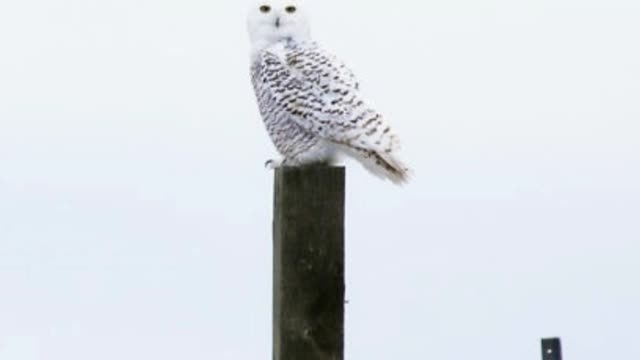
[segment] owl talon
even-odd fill
[[[276,168],[281,166],[282,162],[283,161],[279,160],[270,159],[265,162],[265,167],[272,170]]]

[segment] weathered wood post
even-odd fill
[[[345,290],[344,273],[344,217],[345,169],[341,167],[314,166],[310,167],[283,167],[275,170],[275,180],[273,237],[274,241],[273,282],[273,360],[342,360],[344,349],[344,294]]]
[[[549,338],[547,339],[542,339],[541,343],[542,347],[542,360],[562,360],[561,341],[559,338]]]

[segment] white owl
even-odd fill
[[[342,62],[319,46],[311,39],[309,25],[302,3],[295,0],[263,0],[250,9],[248,22],[251,45],[252,80],[260,111],[269,134],[278,151],[284,156],[280,161],[269,160],[270,166],[299,166],[317,163],[332,163],[338,154],[345,154],[354,158],[375,175],[388,179],[397,184],[408,182],[409,170],[398,158],[399,141],[385,120],[360,94],[358,82],[352,73]]]

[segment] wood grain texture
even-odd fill
[[[273,360],[342,360],[344,349],[344,250],[344,217],[345,169],[340,167],[314,166],[310,167],[283,167],[275,170],[275,179],[273,236],[274,240],[273,287]]]

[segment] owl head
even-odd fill
[[[305,12],[305,8],[301,0],[261,0],[256,3],[249,9],[248,22],[249,32],[254,52],[261,50],[280,41],[289,39],[299,41],[303,41],[309,38],[310,32],[308,21]]]

